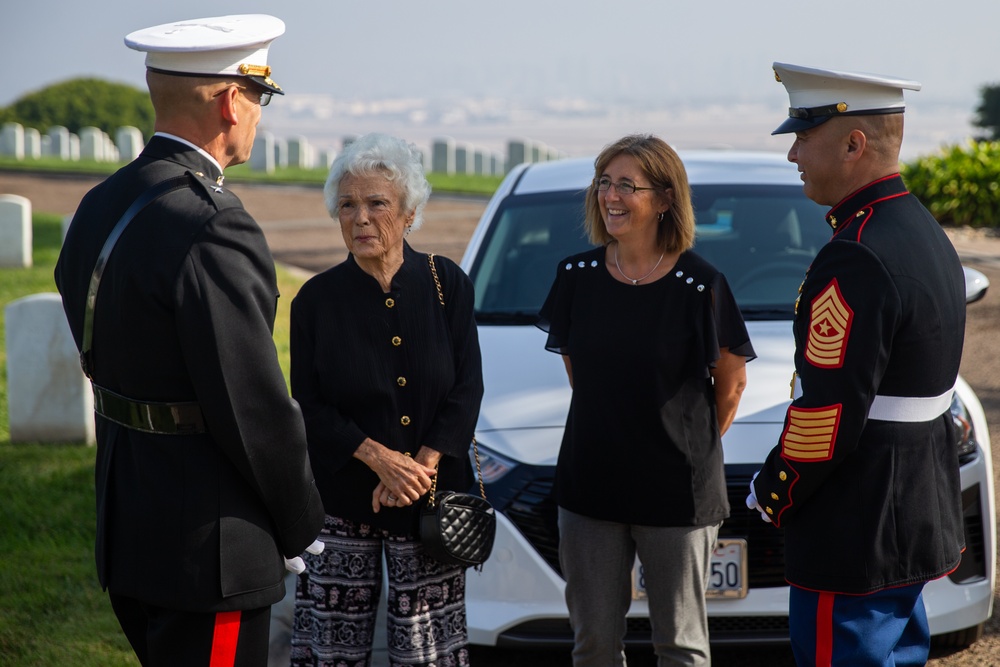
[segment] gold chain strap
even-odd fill
[[[445,303],[442,289],[437,272],[433,253],[428,253],[428,259],[431,271],[437,291],[438,297],[441,304],[443,307]]]
[[[433,253],[428,253],[428,260],[440,303],[443,307],[445,303],[442,289],[436,269]],[[481,469],[477,443],[474,436],[472,442],[477,473],[478,482],[482,498],[486,500],[485,489]],[[437,475],[435,475],[432,482],[428,503],[430,507],[434,507],[437,479]]]
[[[487,500],[485,490],[478,452],[477,440],[473,437],[472,442],[474,453],[474,458],[476,465],[477,477],[481,495],[484,500]],[[436,473],[432,480],[432,484],[429,495],[428,507],[434,507],[435,503],[436,486],[437,480],[437,476]]]

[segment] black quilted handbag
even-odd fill
[[[475,438],[473,444],[481,497],[472,494],[450,491],[446,491],[436,494],[436,476],[433,480],[428,503],[421,512],[419,529],[421,542],[427,554],[439,561],[448,565],[475,566],[480,569],[492,551],[496,528],[496,518],[495,511],[486,499]]]

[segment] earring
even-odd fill
[[[662,211],[658,213],[658,222],[661,223],[664,221],[665,213],[665,211]]]
[[[412,230],[412,226],[411,225],[407,225],[405,233],[405,236],[408,236]]]

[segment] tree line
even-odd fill
[[[147,140],[153,133],[154,115],[148,92],[128,85],[115,83],[93,78],[78,78],[51,85],[21,97],[9,106],[0,108],[0,126],[9,122],[16,122],[25,127],[35,128],[44,135],[52,126],[63,126],[73,133],[78,133],[81,128],[90,126],[99,128],[110,136],[114,136],[116,129],[123,126],[132,126],[138,128]]]

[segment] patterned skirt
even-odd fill
[[[420,543],[412,536],[391,535],[367,525],[329,516],[319,538],[326,545],[321,555],[304,554],[307,570],[298,578],[291,652],[291,667],[369,667],[383,576],[383,550],[387,567],[387,639],[389,662],[392,667],[463,667],[469,664],[465,607],[465,568],[447,566],[426,555]]]

